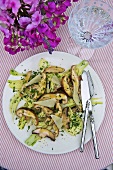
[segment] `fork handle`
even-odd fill
[[[97,159],[99,159],[99,154],[97,141],[95,128],[95,124],[93,115],[91,113],[90,117],[90,121],[92,134],[93,142],[94,147],[95,157]]]
[[[83,126],[82,135],[80,147],[80,152],[83,152],[84,148],[85,137],[87,125],[88,113],[88,108],[86,108],[86,110],[84,112],[84,121]]]

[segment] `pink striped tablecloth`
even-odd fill
[[[112,103],[112,90],[113,80],[112,82],[113,74],[112,70],[113,66],[113,43],[111,43],[104,47],[105,48],[95,50],[93,57],[89,61],[90,64],[99,76],[103,84],[106,96],[106,102],[105,117],[103,122],[97,134],[99,146],[100,155],[100,159],[98,160],[95,159],[92,145],[93,144],[91,139],[85,146],[85,151],[82,155],[79,150],[74,151],[66,154],[58,155],[49,155],[43,154],[33,151],[26,147],[17,140],[12,134],[8,128],[4,118],[2,110],[2,106],[0,107],[1,119],[1,134],[0,147],[1,151],[0,162],[1,166],[10,170],[51,170],[55,169],[60,170],[99,170],[105,167],[113,162],[113,118],[112,114],[113,110]],[[0,98],[2,104],[2,93],[6,82],[9,75],[10,68],[15,68],[19,63],[31,56],[38,53],[45,51],[43,47],[40,47],[34,50],[25,51],[14,56],[9,55],[4,49],[3,42],[3,36],[0,32],[0,60],[1,72],[0,76],[1,81],[0,86],[1,84],[0,90],[1,88]],[[58,31],[58,35],[62,38],[62,41],[56,49],[58,51],[68,52],[69,32],[68,31],[67,24],[61,27]],[[113,0],[109,0],[108,2],[113,8]],[[67,12],[68,16],[72,8],[69,8]]]

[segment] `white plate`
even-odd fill
[[[37,142],[34,146],[30,147],[25,144],[24,141],[30,136],[32,129],[30,129],[27,133],[27,127],[23,130],[19,130],[15,121],[15,125],[9,110],[9,105],[11,97],[14,95],[11,89],[9,88],[8,83],[6,83],[3,94],[3,111],[5,119],[9,128],[12,133],[20,142],[33,150],[43,153],[48,154],[61,154],[69,152],[78,149],[80,145],[81,135],[81,133],[76,136],[70,136],[69,134],[65,133],[65,134],[61,132],[59,136],[54,143],[53,141],[52,141],[48,138],[42,139],[42,141],[41,142]],[[71,65],[78,64],[81,60],[81,59],[73,55],[67,53],[61,52],[55,52],[55,50],[51,56],[48,52],[37,54],[27,59],[21,63],[16,67],[16,70],[20,72],[24,72],[28,70],[32,70],[36,71],[38,68],[39,59],[44,58],[50,62],[51,64],[64,67],[66,69],[70,68]],[[102,122],[104,117],[105,107],[105,95],[103,87],[100,79],[94,70],[89,66],[84,70],[89,70],[91,74],[92,78],[94,82],[95,92],[95,97],[101,97],[104,104],[100,105],[96,105],[93,110],[95,121],[96,126],[96,130],[97,132]],[[91,138],[91,134],[90,125],[88,121],[88,125],[86,135],[86,144]],[[17,77],[13,76],[9,76],[8,80],[9,79],[17,79]]]

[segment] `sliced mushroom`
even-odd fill
[[[78,93],[79,85],[79,78],[75,71],[76,65],[73,65],[71,68],[71,78],[76,87]]]
[[[56,105],[56,109],[58,109],[57,113],[55,113],[55,115],[61,117],[62,115],[62,108],[59,102],[57,102]]]
[[[45,123],[48,122],[52,121],[50,120],[52,119],[48,117],[45,121]]]
[[[39,100],[45,100],[55,98],[57,100],[62,100],[62,103],[65,104],[67,103],[67,96],[65,94],[61,93],[55,93],[57,94],[48,93],[50,94],[46,94],[42,96]]]
[[[64,115],[68,116],[68,109],[70,108],[66,107],[65,107],[62,112],[64,113],[62,114],[66,114]]]
[[[79,78],[76,73],[75,71],[76,65],[75,65],[71,67],[71,77],[73,84],[73,99],[78,106],[80,103],[79,94],[78,96],[79,84]]]
[[[34,120],[34,124],[37,125],[38,123],[38,118],[34,112],[34,111],[28,108],[21,107],[23,108],[19,108],[16,112],[16,115],[19,117],[26,116],[24,117],[32,118]]]
[[[47,107],[43,107],[42,105],[42,109],[46,114],[47,115],[51,115],[53,112],[53,110],[52,110]]]
[[[68,79],[65,75],[62,79],[61,84],[62,82],[62,86],[65,92],[68,96],[72,97],[72,91],[70,87],[68,81]]]
[[[50,131],[46,129],[44,129],[38,128],[40,129],[36,129],[31,133],[35,134],[39,134],[39,136],[43,138],[48,137],[52,140],[55,141],[55,135]]]
[[[69,129],[69,124],[70,120],[68,116],[68,108],[67,107],[63,109],[62,120],[62,121],[64,128]]]
[[[78,105],[72,108],[73,113],[80,112],[82,112],[83,111],[82,106],[83,105]]]
[[[46,89],[46,74],[44,73],[42,73],[42,78],[40,82],[39,83],[38,88],[37,86],[38,95],[36,91],[34,98],[34,99],[38,99],[43,93],[44,95],[44,93]]]
[[[53,125],[54,123],[53,119],[51,119],[49,123],[49,125]]]
[[[41,108],[43,112],[47,115],[51,115],[53,112],[54,111],[50,109],[47,107],[38,105],[37,103],[35,106],[34,104],[34,108],[37,110],[38,108],[38,111],[40,107]]]
[[[65,104],[67,103],[67,96],[65,94],[61,93],[56,93],[56,99],[58,100],[62,100],[62,103]]]
[[[69,123],[70,125],[70,121],[68,117],[64,114],[62,114],[62,118],[63,126],[64,128],[69,129],[70,128]]]
[[[25,77],[25,81],[28,82],[31,76],[32,72],[33,71],[28,71]]]
[[[57,126],[55,125],[57,124],[53,124],[53,128],[55,135],[56,138],[59,134],[59,130]]]
[[[53,125],[54,123],[53,119],[50,117],[49,117],[45,120],[45,124],[46,123],[49,125]]]
[[[55,66],[51,66],[47,68],[43,71],[45,72],[48,73],[61,73],[65,71],[65,69],[61,67]]]

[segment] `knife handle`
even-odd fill
[[[97,141],[95,128],[95,124],[93,115],[91,113],[90,117],[90,121],[92,134],[93,142],[94,147],[95,157],[97,159],[99,159],[99,154]]]
[[[88,108],[86,108],[86,110],[84,112],[84,119],[83,126],[82,135],[80,147],[80,152],[83,152],[84,148],[85,137],[87,125],[88,113]]]

